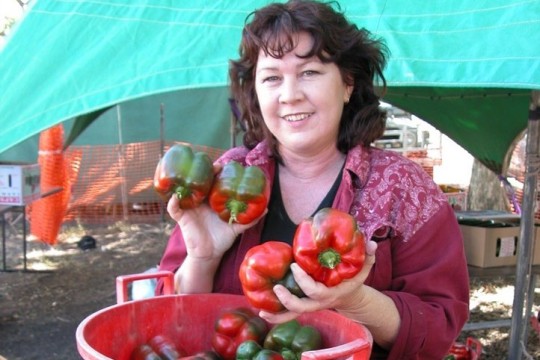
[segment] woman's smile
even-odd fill
[[[282,118],[288,122],[297,122],[308,119],[312,114],[313,113],[299,113],[297,114],[293,114],[282,116]]]

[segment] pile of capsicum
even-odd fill
[[[239,276],[243,291],[248,300],[253,307],[271,312],[279,312],[285,309],[273,291],[273,285],[282,284],[294,294],[300,297],[305,296],[292,275],[290,266],[294,261],[315,280],[329,287],[335,286],[359,273],[363,266],[365,258],[365,238],[356,221],[349,213],[332,208],[324,208],[300,223],[297,228],[291,245],[282,241],[268,241],[252,248],[248,251],[240,267]],[[216,174],[207,153],[193,151],[188,145],[176,144],[171,146],[159,162],[154,175],[154,188],[167,201],[174,193],[179,199],[179,207],[186,209],[197,207],[206,201],[222,220],[231,223],[249,224],[263,214],[268,204],[269,196],[269,183],[263,170],[257,166],[245,166],[235,161],[225,164]]]
[[[243,291],[251,305],[257,308],[276,313],[285,309],[273,291],[274,285],[281,284],[298,297],[304,296],[303,292],[296,283],[290,269],[291,264],[295,262],[308,274],[315,280],[329,287],[336,286],[344,280],[352,278],[359,273],[363,266],[365,258],[365,238],[356,221],[350,214],[333,208],[325,208],[318,211],[313,217],[306,219],[299,224],[295,233],[292,246],[284,242],[278,241],[268,241],[254,247],[247,252],[240,267],[239,276]]]
[[[211,348],[189,355],[184,349],[187,344],[177,343],[170,338],[162,335],[156,335],[147,342],[136,347],[130,356],[130,360],[233,360],[237,359],[246,360],[254,359],[259,360],[271,359],[276,360],[300,360],[302,352],[321,349],[322,345],[321,333],[314,326],[303,325],[297,320],[292,320],[281,324],[270,326],[249,308],[241,307],[222,312],[214,322],[214,329],[210,336]]]
[[[278,360],[282,359],[289,360],[300,360],[302,352],[320,349],[322,345],[322,338],[320,333],[314,326],[303,325],[296,319],[281,324],[273,325],[270,329],[265,322],[248,308],[239,308],[224,313],[215,321],[215,329],[212,340],[213,349],[223,360],[248,360],[255,359],[260,360],[269,359]]]
[[[182,144],[173,144],[165,153],[158,163],[154,174],[153,187],[165,202],[174,194],[178,197],[180,209],[193,209],[207,201],[211,209],[215,211],[222,220],[231,223],[249,224],[262,215],[268,205],[269,188],[265,173],[257,166],[245,166],[235,161],[231,161],[224,165],[216,174],[210,157],[204,152],[193,150],[190,146]]]

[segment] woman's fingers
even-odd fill
[[[283,323],[294,319],[298,317],[300,314],[288,311],[286,311],[278,313],[272,313],[262,310],[259,313],[259,317],[260,317],[268,322],[268,323],[275,324]]]
[[[375,253],[378,245],[372,241],[368,241],[366,245],[366,256],[362,270],[357,275],[350,279],[345,280],[339,284],[330,288],[321,283],[316,281],[308,274],[296,263],[291,263],[291,270],[296,281],[306,296],[303,298],[299,298],[292,294],[283,286],[277,285],[274,287],[274,291],[281,302],[289,311],[297,314],[305,312],[315,311],[334,307],[345,298],[357,295],[361,293],[364,282],[368,275],[375,261]]]
[[[375,255],[377,247],[377,243],[371,240],[366,243],[366,254],[363,267],[361,271],[360,270],[362,284],[364,282],[376,261],[376,257]]]
[[[366,255],[372,255],[374,256],[377,249],[377,243],[371,240],[368,240],[366,244]]]
[[[180,209],[179,204],[179,200],[177,196],[173,194],[169,200],[167,204],[167,210],[172,219],[173,219],[177,222],[178,222],[182,215],[182,209]]]
[[[213,172],[214,174],[218,174],[221,170],[223,167],[224,166],[218,163],[214,163],[213,166]]]

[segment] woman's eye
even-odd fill
[[[303,72],[303,75],[306,76],[313,76],[319,73],[318,71],[312,70],[307,70]]]
[[[268,82],[274,82],[279,80],[279,77],[277,76],[266,76],[268,77],[264,77],[262,81],[263,83]]]

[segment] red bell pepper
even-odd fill
[[[289,244],[278,241],[268,241],[249,249],[240,267],[239,276],[242,286],[244,294],[251,305],[257,308],[276,313],[285,309],[277,297],[273,290],[273,286],[277,284],[281,284],[294,294],[299,297],[305,296],[293,277],[290,266],[293,261],[293,253],[292,248]]]
[[[244,308],[238,308],[231,311],[225,312],[216,319],[212,341],[213,349],[225,360],[235,360],[237,347],[243,342],[247,340],[253,340],[259,342],[263,341],[268,331],[266,323],[263,319],[254,314],[250,309]]]
[[[220,355],[216,352],[212,350],[205,350],[207,351],[202,351],[198,352],[193,355],[181,357],[176,360],[223,360]]]
[[[178,196],[180,209],[190,209],[199,206],[207,197],[211,188],[214,178],[213,165],[208,155],[203,152],[195,152],[187,145],[176,144],[170,147],[158,163],[155,171],[153,184],[156,192],[167,202],[174,193]]]
[[[209,196],[209,205],[219,216],[223,220],[230,223],[248,224],[262,215],[268,204],[269,192],[269,186],[264,172],[257,166],[245,166],[235,161],[231,161],[223,166],[222,170],[216,177]]]
[[[161,360],[161,357],[154,351],[150,345],[146,344],[141,344],[134,349],[130,356],[130,360]]]
[[[353,278],[362,268],[365,258],[365,237],[359,229],[355,220],[350,214],[336,209],[326,208],[320,210],[311,218],[305,219],[298,226],[293,241],[293,250],[295,262],[315,280],[324,284],[329,287],[337,285],[345,279]]]
[[[444,358],[444,360],[469,360],[471,359],[469,349],[464,345],[466,344],[453,344],[447,355]]]
[[[444,358],[444,360],[475,360],[479,359],[482,352],[482,344],[478,339],[471,337],[466,338],[466,343],[454,342],[447,354]]]
[[[182,354],[176,347],[171,340],[161,335],[157,335],[149,340],[149,342],[136,347],[131,355],[130,360],[177,360]]]
[[[181,354],[171,340],[161,335],[157,335],[150,339],[149,344],[155,352],[159,355],[161,360],[177,360],[181,355]]]

